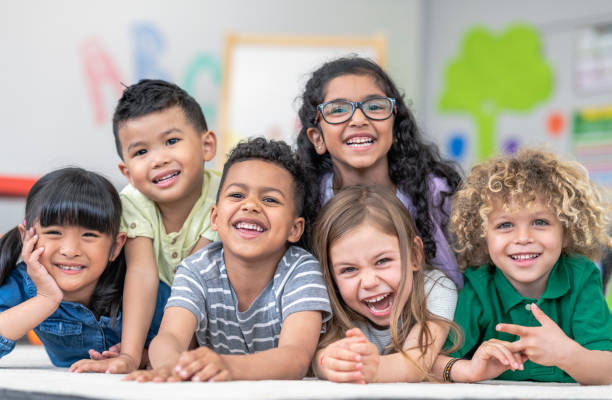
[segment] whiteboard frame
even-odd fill
[[[223,59],[223,75],[221,91],[220,120],[218,142],[222,157],[217,161],[222,163],[234,144],[223,138],[230,138],[229,132],[231,131],[228,107],[230,103],[230,84],[236,78],[231,76],[232,68],[236,51],[239,47],[269,47],[275,50],[288,47],[296,48],[320,48],[328,50],[332,48],[344,49],[359,48],[370,48],[375,55],[375,61],[384,69],[387,58],[387,40],[384,35],[362,36],[304,36],[229,34],[226,37]]]

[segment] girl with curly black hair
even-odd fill
[[[413,116],[395,85],[382,68],[372,61],[358,57],[348,57],[327,62],[314,72],[306,84],[299,113],[301,128],[297,141],[297,156],[307,171],[308,185],[305,214],[308,222],[313,221],[321,207],[342,188],[359,184],[381,184],[394,190],[413,218],[424,244],[424,252],[428,263],[447,274],[460,288],[464,282],[446,235],[446,228],[450,207],[450,199],[460,182],[460,176],[452,162],[442,159],[435,144],[424,142]]]

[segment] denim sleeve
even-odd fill
[[[13,307],[27,300],[26,289],[25,287],[26,283],[21,273],[15,268],[0,287],[0,313]],[[11,352],[15,348],[16,341],[8,339],[0,335],[0,358]]]

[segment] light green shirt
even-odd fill
[[[190,254],[194,246],[201,237],[214,241],[218,239],[217,234],[210,228],[210,209],[215,204],[216,196],[220,181],[220,175],[217,171],[205,170],[201,196],[197,201],[179,231],[166,233],[161,214],[156,204],[141,193],[131,185],[127,185],[120,193],[123,210],[121,225],[121,231],[126,232],[128,238],[145,237],[152,239],[155,259],[159,273],[159,279],[171,287],[177,264]]]
[[[545,291],[539,300],[524,297],[516,291],[500,270],[493,266],[485,265],[465,270],[465,286],[460,292],[454,320],[462,328],[465,338],[464,346],[452,356],[471,358],[477,347],[483,342],[492,338],[513,342],[519,339],[517,336],[494,330],[497,323],[507,323],[525,326],[541,326],[526,305],[536,303],[545,314],[558,324],[565,334],[587,349],[612,351],[612,317],[604,299],[600,274],[593,262],[581,255],[560,256],[550,274]],[[557,367],[539,365],[528,360],[524,365],[525,370],[507,371],[496,378],[515,381],[529,380],[555,382],[575,382],[569,375]]]

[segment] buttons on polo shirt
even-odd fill
[[[137,223],[133,222],[130,224],[130,228],[132,229],[136,228],[136,224]]]
[[[176,242],[177,240],[178,239],[174,238],[171,240],[171,244],[174,245]]]
[[[171,256],[173,257],[171,258],[176,258],[178,257],[178,253],[175,251],[174,251]]]
[[[531,303],[529,303],[525,305],[525,310],[530,311],[531,311]]]

